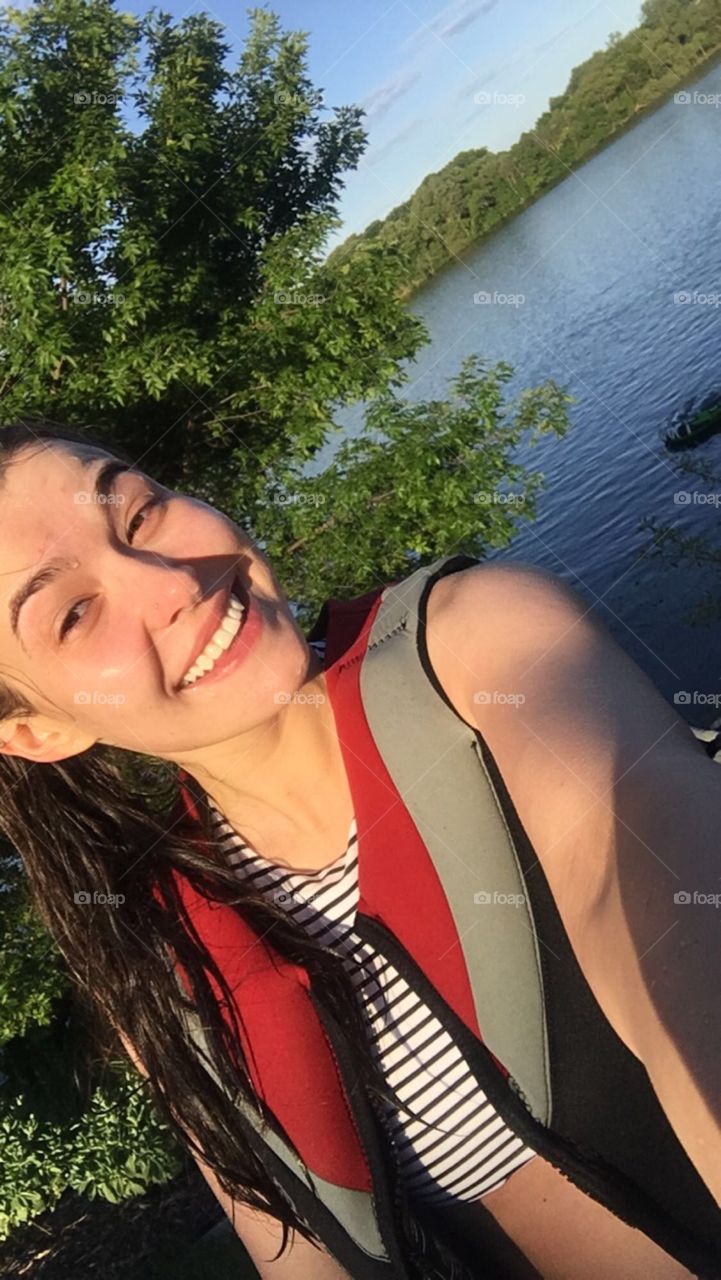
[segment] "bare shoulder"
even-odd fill
[[[618,829],[632,810],[637,824],[638,791],[645,793],[669,769],[669,761],[696,751],[692,735],[674,709],[612,637],[596,611],[559,577],[524,563],[479,564],[440,580],[430,593],[427,621],[428,656],[440,683],[458,714],[481,734],[492,753],[524,827],[545,870],[567,927],[584,919],[604,887]]]
[[[428,600],[427,635],[429,655],[441,682],[457,709],[467,719],[473,719],[473,708],[481,703],[473,694],[487,692],[482,684],[503,674],[519,676],[523,664],[534,664],[542,653],[561,645],[569,647],[583,642],[586,631],[594,625],[589,610],[580,597],[557,576],[525,562],[494,562],[475,565],[442,578],[434,586]]]
[[[570,732],[571,722],[587,724],[590,742],[601,750],[605,741],[640,716],[640,727],[633,740],[647,748],[654,742],[653,733],[661,729],[664,742],[668,734],[674,751],[692,743],[688,728],[640,667],[626,654],[607,629],[598,610],[557,575],[524,562],[478,564],[437,581],[428,600],[427,625],[428,652],[436,673],[460,714],[470,722],[490,725],[496,716],[506,721],[509,709],[522,709],[521,719],[531,726],[542,712],[547,729],[552,721]]]

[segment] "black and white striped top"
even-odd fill
[[[261,857],[234,831],[215,807],[211,805],[217,837],[229,863],[282,906],[311,936],[318,937],[342,956],[367,1020],[370,1046],[386,1078],[397,1091],[399,1098],[422,1118],[417,1119],[385,1102],[385,1118],[390,1138],[398,1150],[407,1190],[416,1199],[437,1204],[473,1200],[503,1185],[511,1173],[530,1160],[536,1153],[508,1128],[486,1098],[450,1036],[386,958],[357,935],[353,928],[358,901],[357,825],[352,820],[346,848],[333,863],[319,871],[291,872]],[[323,657],[324,642],[311,642]]]

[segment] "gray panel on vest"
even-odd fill
[[[452,557],[443,557],[385,591],[369,637],[369,651],[361,666],[361,694],[369,726],[385,764],[429,852],[446,895],[465,958],[483,1040],[506,1068],[534,1118],[547,1125],[552,1117],[547,1036],[538,940],[517,853],[473,730],[457,716],[434,689],[422,665],[417,646],[418,604],[427,579]],[[490,895],[490,901],[474,901],[478,894]]]
[[[379,1230],[371,1197],[368,1193],[336,1185],[312,1173],[291,1146],[264,1124],[261,1114],[240,1094],[233,1099],[235,1104],[255,1129],[262,1140],[308,1187],[334,1216],[359,1249],[374,1258],[382,1261],[388,1258]],[[208,1041],[197,1014],[188,1011],[184,1013],[188,1034],[201,1051],[205,1068],[219,1087],[226,1091],[210,1059]],[[280,1188],[288,1199],[292,1200],[285,1188]]]

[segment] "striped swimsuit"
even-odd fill
[[[355,818],[351,823],[346,851],[319,872],[291,872],[257,855],[211,804],[215,834],[228,863],[257,889],[284,907],[298,925],[342,956],[367,1021],[371,1051],[401,1100],[423,1119],[399,1111],[389,1102],[384,1103],[386,1128],[398,1153],[406,1190],[415,1200],[440,1205],[476,1199],[503,1185],[511,1173],[533,1158],[535,1152],[507,1127],[485,1096],[448,1033],[383,955],[355,934],[353,928],[358,901],[358,856]],[[323,641],[313,642],[313,647],[323,656]]]

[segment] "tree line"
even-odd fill
[[[598,51],[572,71],[565,92],[550,99],[547,111],[507,150],[495,152],[483,147],[462,151],[438,172],[428,174],[410,198],[357,234],[350,235],[329,256],[329,265],[349,264],[360,247],[372,244],[397,248],[406,267],[400,295],[405,299],[468,246],[509,219],[565,176],[643,112],[669,95],[697,69],[721,53],[721,0],[644,0],[640,25],[625,36],[612,32],[606,48]]]

